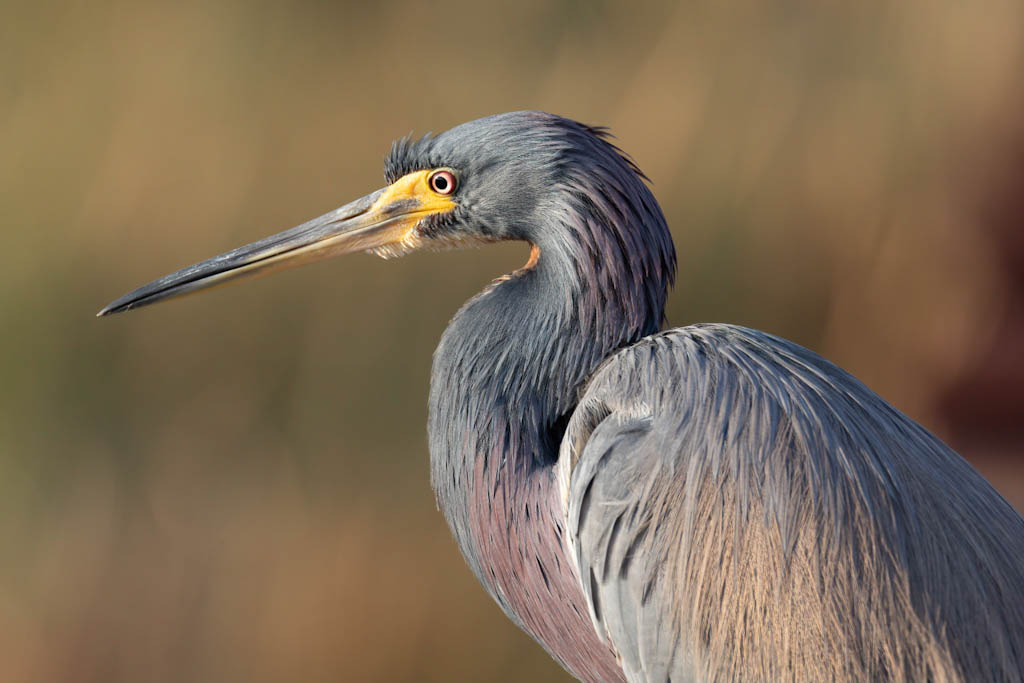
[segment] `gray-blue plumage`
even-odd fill
[[[700,325],[654,335],[617,354],[597,371],[571,420],[560,454],[571,466],[568,504],[569,536],[596,629],[614,645],[629,681],[1020,681],[1024,654],[1024,526],[1019,515],[958,455],[839,368],[806,349],[764,333],[727,325]]]
[[[600,130],[542,112],[516,112],[470,122],[435,137],[399,140],[387,158],[388,187],[285,233],[174,273],[118,299],[100,314],[127,310],[254,273],[335,253],[368,250],[388,257],[416,249],[519,240],[532,244],[530,263],[473,297],[452,319],[434,355],[428,428],[432,479],[438,502],[469,565],[503,610],[579,679],[596,682],[671,683],[718,681],[1024,681],[1024,521],[975,470],[945,445],[840,369],[806,349],[767,334],[728,325],[693,326],[658,333],[677,262],[665,218],[635,165]]]
[[[546,114],[520,113],[477,121],[398,152],[433,164],[500,169],[505,205],[495,207],[503,239],[526,239],[539,249],[537,264],[495,284],[456,314],[435,355],[429,428],[435,491],[468,562],[504,610],[577,676],[585,680],[674,681],[940,680],[1021,681],[1024,660],[1024,521],[964,460],[846,373],[805,349],[765,334],[728,326],[691,327],[657,334],[675,261],[665,221],[634,166],[594,130]],[[578,629],[572,614],[581,601],[610,657]],[[564,573],[562,590],[550,588]]]

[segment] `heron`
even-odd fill
[[[606,130],[540,111],[482,117],[437,135],[396,140],[386,158],[386,186],[307,223],[164,276],[112,302],[99,315],[121,312],[239,279],[341,254],[367,252],[388,258],[416,251],[520,240],[531,246],[526,265],[494,281],[453,315],[433,356],[427,428],[433,492],[467,564],[502,610],[580,681],[666,683],[712,681],[1024,681],[1024,518],[959,454],[836,365],[799,345],[763,332],[727,324],[699,324],[664,330],[666,297],[677,270],[674,242],[646,177]]]

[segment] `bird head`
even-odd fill
[[[393,144],[385,165],[388,185],[348,204],[291,229],[193,265],[142,286],[108,305],[98,315],[110,315],[233,281],[347,253],[368,252],[387,258],[422,249],[443,249],[506,240],[523,240],[542,246],[551,239],[549,217],[568,213],[574,200],[615,204],[623,197],[656,207],[636,167],[596,129],[550,114],[527,111],[497,115],[465,123],[439,135],[401,139]],[[614,197],[599,188],[588,197],[579,188],[602,173],[610,176]]]

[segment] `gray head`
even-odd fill
[[[635,216],[646,212],[641,203],[654,204],[638,170],[630,160],[608,141],[606,131],[542,112],[526,111],[497,115],[465,123],[435,137],[428,135],[418,140],[405,138],[394,143],[385,167],[389,183],[417,170],[449,167],[457,178],[456,210],[439,221],[444,227],[468,240],[522,240],[537,244],[550,238],[539,230],[549,224],[550,212],[565,211],[567,202],[586,199],[582,195],[588,191],[619,194],[603,198],[613,202],[619,199],[632,200],[638,205],[630,209]],[[586,187],[585,178],[604,180],[603,187]]]
[[[542,112],[525,111],[497,115],[466,123],[439,135],[395,141],[386,162],[387,187],[300,226],[173,273],[128,294],[101,311],[101,315],[124,311],[252,274],[279,269],[343,253],[365,250],[388,258],[422,248],[446,248],[504,240],[526,240],[546,253],[567,255],[580,277],[597,277],[597,287],[627,287],[649,302],[647,315],[661,316],[666,287],[674,274],[674,251],[662,214],[635,165],[608,140],[605,131]]]

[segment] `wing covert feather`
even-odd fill
[[[559,461],[566,504],[568,551],[576,562],[595,628],[613,646],[630,681],[682,683],[686,681],[926,680],[1021,681],[1024,659],[1024,521],[965,460],[846,373],[806,349],[764,333],[726,325],[702,325],[652,336],[615,355],[596,372],[570,420]]]

